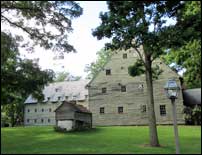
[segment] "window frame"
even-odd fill
[[[167,114],[166,109],[166,105],[161,105],[159,106],[160,112],[160,116],[166,116]]]
[[[105,107],[100,107],[100,114],[105,114]]]
[[[121,87],[121,92],[126,92],[126,87],[127,86],[123,85]]]
[[[123,113],[123,107],[124,106],[119,106],[118,109],[118,113],[121,114]],[[122,110],[120,110],[121,108]]]
[[[127,53],[123,53],[123,57],[122,55],[123,59],[127,59]]]
[[[106,76],[111,75],[111,69],[106,69]]]
[[[102,89],[102,94],[106,94],[107,93],[107,89],[108,88],[104,87]]]

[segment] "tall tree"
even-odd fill
[[[178,16],[178,21],[175,27],[173,27],[164,32],[164,36],[165,36],[169,39],[170,39],[170,43],[165,45],[168,49],[169,47],[169,51],[165,56],[165,62],[169,64],[174,63],[172,64],[176,64],[172,67],[178,71],[181,71],[182,69],[186,69],[185,73],[183,74],[184,82],[187,88],[192,88],[201,87],[201,2],[199,1],[185,1],[185,6],[183,10],[177,12]],[[171,39],[172,38],[176,38],[178,35],[177,39]],[[172,45],[174,44],[175,46]]]
[[[44,48],[62,52],[68,52],[75,51],[74,47],[68,43],[68,33],[73,31],[71,21],[74,18],[79,17],[82,13],[82,9],[76,2],[72,1],[1,1],[1,22],[7,23],[11,26],[22,30],[28,34],[29,38],[33,41],[34,45],[39,45]],[[21,46],[28,46],[30,50],[31,45],[25,44]]]
[[[54,76],[54,72],[51,70],[41,70],[39,66],[31,60],[23,59],[20,58],[20,55],[18,51],[18,47],[14,38],[11,37],[11,35],[8,35],[2,32],[1,33],[1,88],[1,105],[10,104],[7,108],[9,112],[9,116],[11,117],[12,125],[13,127],[15,120],[17,117],[22,118],[22,114],[23,110],[22,103],[29,94],[31,94],[36,98],[42,101],[43,97],[42,91],[45,85],[52,81]],[[19,109],[21,109],[21,113],[20,111]]]
[[[177,10],[183,6],[183,3],[176,1],[174,2],[166,1],[109,1],[107,3],[109,11],[104,13],[99,14],[102,21],[101,25],[96,28],[93,32],[93,35],[97,37],[99,40],[105,37],[112,38],[112,43],[106,44],[106,48],[115,49],[119,49],[121,48],[126,50],[132,48],[138,53],[139,57],[139,65],[134,65],[134,67],[139,67],[143,66],[145,70],[145,74],[147,86],[147,93],[149,122],[150,144],[152,146],[159,146],[159,142],[157,133],[156,122],[154,107],[153,85],[152,78],[152,62],[157,58],[164,52],[161,46],[166,42],[166,38],[161,38],[161,33],[164,29],[166,21],[166,17],[175,17]],[[140,51],[139,48],[142,44],[143,52]],[[135,72],[138,73],[143,73],[141,72]]]

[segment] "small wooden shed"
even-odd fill
[[[79,130],[90,128],[92,128],[92,113],[84,107],[81,105],[76,104],[76,102],[74,101],[68,101],[70,102],[65,101],[55,110],[56,126],[62,129],[65,129],[66,131]]]

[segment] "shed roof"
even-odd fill
[[[88,80],[81,80],[77,81],[68,81],[51,83],[43,89],[44,98],[43,102],[47,102],[48,100],[51,102],[64,101],[66,98],[67,95],[69,101],[70,100],[84,100],[86,99],[86,95],[88,95],[88,91],[85,87],[85,85],[90,81]],[[29,95],[29,96],[25,101],[24,103],[26,104],[37,103],[38,101],[31,96],[33,95]]]
[[[92,113],[90,111],[83,106],[81,105],[76,104],[76,102],[75,101],[71,101],[67,102],[68,101],[63,101],[63,103],[54,110],[54,112],[58,111],[64,104],[68,104],[72,106],[75,110],[77,112],[88,113]]]
[[[198,88],[194,89],[188,89],[183,91],[183,96],[185,106],[186,105],[197,105],[195,104],[201,105],[201,88]]]

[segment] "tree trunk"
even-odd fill
[[[152,146],[156,146],[154,147],[160,146],[159,143],[157,132],[156,121],[154,106],[154,102],[153,89],[152,74],[152,70],[151,65],[152,65],[151,61],[151,57],[146,55],[145,53],[145,57],[146,71],[146,75],[147,91],[147,97],[148,113],[149,128],[150,140],[150,145]]]

